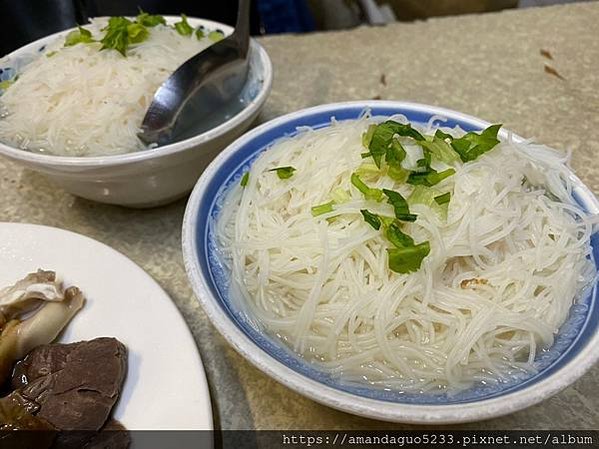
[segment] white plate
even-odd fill
[[[73,319],[61,337],[59,342],[73,342],[103,336],[116,337],[128,347],[128,371],[120,400],[112,415],[130,430],[149,429],[213,429],[212,414],[208,387],[202,363],[194,340],[177,308],[160,286],[138,266],[122,254],[99,242],[75,233],[45,226],[11,223],[0,223],[0,286],[4,287],[38,268],[56,271],[64,280],[66,285],[77,285],[86,297],[86,305]]]

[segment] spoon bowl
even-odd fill
[[[194,133],[195,129],[202,120],[214,120],[214,116],[221,116],[231,103],[238,102],[241,90],[247,78],[248,66],[249,32],[249,0],[240,0],[237,20],[235,31],[229,36],[207,48],[186,61],[162,84],[155,94],[143,120],[139,137],[143,142],[149,145],[155,144],[164,145],[180,140]]]

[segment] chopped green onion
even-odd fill
[[[351,176],[351,182],[364,196],[368,200],[373,200],[379,202],[383,200],[383,194],[382,190],[375,188],[371,188],[366,185],[360,178],[358,174],[354,173]]]
[[[77,30],[73,30],[66,35],[64,46],[66,47],[75,45],[81,43],[88,43],[95,42],[90,31],[80,26],[79,26]]]
[[[438,172],[431,168],[428,171],[419,173],[420,172],[412,172],[407,179],[407,183],[412,185],[416,185],[433,186],[455,173],[455,169],[448,169],[441,172]]]
[[[419,167],[417,171],[418,172],[424,172],[429,171],[431,170],[432,154],[428,149],[424,148],[423,149],[423,158],[418,160],[417,161],[417,167]]]
[[[434,136],[440,139],[452,141],[453,140],[453,136],[450,134],[446,133],[439,129],[437,129]]]
[[[373,163],[364,162],[356,169],[355,173],[359,176],[370,177],[379,176],[382,174],[381,169],[380,169]]]
[[[332,212],[333,210],[334,201],[330,201],[330,202],[311,207],[311,212],[314,217],[327,213]]]
[[[406,273],[416,271],[420,268],[422,261],[430,252],[430,243],[426,241],[416,245],[411,237],[401,231],[399,222],[395,219],[390,217],[380,216],[371,212],[366,209],[361,209],[360,211],[365,221],[377,231],[384,225],[384,234],[386,238],[395,248],[388,248],[388,266],[392,271],[400,273]],[[397,192],[389,191],[384,191],[388,197],[396,199]],[[392,193],[389,196],[388,192]]]
[[[389,167],[387,174],[390,178],[399,183],[402,184],[406,182],[410,174],[410,171],[401,167],[395,168],[397,167]]]
[[[435,197],[434,196],[434,200],[437,204],[441,205],[449,203],[451,197],[451,193],[449,192],[446,193]]]
[[[416,271],[420,268],[423,260],[430,252],[430,245],[428,241],[426,241],[417,245],[394,248],[387,249],[388,255],[388,265],[391,270],[403,274]]]
[[[247,186],[249,179],[249,172],[246,172],[241,179],[240,184],[243,187]]]
[[[370,154],[374,161],[377,167],[381,167],[382,158],[386,154],[387,148],[391,141],[393,137],[393,131],[389,129],[381,124],[375,127],[370,140],[368,147]]]
[[[386,189],[383,189],[383,193],[388,197],[388,203],[392,205],[394,209],[395,215],[398,220],[412,222],[416,221],[417,215],[410,213],[408,204],[404,197],[398,192]]]
[[[458,154],[444,139],[439,137],[435,134],[432,141],[427,140],[421,141],[417,141],[419,145],[426,149],[438,160],[449,165],[451,165],[456,162],[460,160],[460,156]]]
[[[133,23],[127,26],[127,30],[129,43],[139,43],[144,41],[148,36],[148,31],[146,27],[139,23]]]
[[[372,137],[377,127],[377,125],[373,124],[368,127],[367,131],[363,133],[362,138],[362,145],[366,148],[368,148],[372,139]]]
[[[101,40],[102,45],[101,50],[110,49],[116,50],[126,57],[126,51],[129,44],[129,31],[128,27],[133,23],[125,17],[111,17],[109,20],[108,25],[102,30],[107,32]]]
[[[488,127],[479,134],[475,132],[470,132],[458,139],[453,138],[451,145],[453,148],[459,155],[463,162],[473,161],[483,154],[491,150],[500,142],[497,138],[498,132],[502,125],[501,124],[497,124]]]
[[[181,21],[176,23],[173,25],[175,29],[179,34],[184,36],[188,36],[192,34],[194,30],[189,24],[187,20],[187,16],[185,14],[181,14]]]
[[[268,170],[270,172],[276,171],[277,175],[280,179],[287,179],[291,177],[296,170],[294,167],[290,166],[286,166],[282,167],[279,167]]]
[[[379,215],[379,219],[380,219],[383,226],[388,227],[395,223],[397,219],[394,217],[390,217]]]
[[[388,147],[385,155],[385,159],[388,165],[387,175],[396,181],[402,183],[406,181],[409,174],[409,171],[405,169],[401,166],[401,162],[406,158],[406,152],[398,139],[393,139]]]
[[[208,38],[214,42],[217,42],[225,38],[223,31],[214,30],[216,31],[212,31],[208,34]]]
[[[385,233],[386,238],[396,247],[401,248],[415,245],[413,239],[409,236],[401,231],[397,223],[392,223],[387,226]]]
[[[422,204],[430,208],[440,215],[441,218],[445,220],[447,217],[447,209],[450,193],[443,194],[435,188],[422,185],[416,185],[413,191],[407,199],[409,205],[412,206],[416,204]],[[448,202],[442,204],[437,201],[445,201],[446,198]]]
[[[140,15],[139,13],[136,19],[136,22],[146,27],[154,27],[160,24],[166,25],[166,21],[164,17],[160,15],[151,15],[145,12],[140,8]]]
[[[363,143],[368,142],[367,148],[369,149],[370,154],[373,158],[376,165],[380,168],[383,156],[386,156],[389,148],[392,144],[395,135],[406,137],[410,137],[416,140],[424,140],[424,138],[419,132],[412,128],[410,124],[403,124],[393,121],[387,121],[374,126],[374,132],[370,126],[363,139]]]
[[[399,123],[394,121],[387,121],[383,124],[388,126],[393,130],[394,134],[404,137],[409,137],[417,141],[424,140],[424,137],[418,131],[413,128],[410,123],[406,124]]]
[[[381,226],[381,221],[378,215],[374,214],[370,212],[366,209],[361,209],[360,212],[361,212],[363,216],[365,221],[372,226],[375,230],[379,230]]]
[[[53,56],[57,54],[59,52],[57,51],[51,51],[47,53],[46,52],[46,57],[48,57],[48,58]]]
[[[196,28],[195,35],[198,40],[199,40],[203,39],[205,36],[205,34],[202,28],[198,28],[197,30]]]
[[[392,166],[396,166],[400,164],[404,160],[406,156],[406,152],[402,145],[397,139],[393,139],[388,147],[385,155],[385,159],[388,164]]]
[[[429,207],[433,207],[435,196],[440,195],[441,192],[433,188],[422,185],[416,185],[410,195],[407,199],[409,205],[422,204]]]

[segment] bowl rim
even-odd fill
[[[165,156],[184,151],[220,137],[249,119],[265,102],[268,97],[272,87],[273,77],[273,68],[271,59],[262,45],[256,39],[250,38],[250,44],[252,51],[256,51],[258,60],[262,63],[259,67],[263,79],[262,86],[257,96],[250,101],[247,106],[229,119],[214,127],[202,133],[180,141],[152,149],[114,155],[98,156],[65,156],[35,153],[10,146],[0,141],[0,154],[20,161],[48,166],[61,167],[59,166],[78,167],[118,166]],[[0,63],[5,59],[17,57],[21,54],[35,51],[40,47],[77,28],[73,27],[41,38],[25,45],[4,56],[0,57]],[[193,17],[187,17],[188,22],[193,26],[203,25],[212,28],[220,28],[227,34],[233,31],[233,27],[216,21]],[[170,23],[181,18],[179,16],[165,15],[165,19]],[[103,16],[93,18],[100,19],[107,17]]]
[[[461,119],[479,127],[489,127],[489,122],[467,114],[440,107],[410,102],[378,100],[365,100],[333,103],[307,108],[278,117],[259,126],[237,139],[220,153],[205,170],[190,195],[184,216],[182,232],[182,245],[185,268],[194,293],[210,320],[227,341],[247,360],[270,377],[289,388],[319,403],[347,412],[366,417],[389,421],[416,424],[453,424],[483,420],[512,413],[540,402],[570,385],[584,374],[599,358],[599,351],[592,350],[599,345],[599,330],[595,331],[583,348],[572,359],[550,375],[522,389],[491,398],[452,404],[421,404],[389,402],[360,396],[328,386],[307,377],[275,359],[250,339],[218,305],[198,264],[199,259],[196,242],[199,206],[207,186],[219,169],[223,162],[254,138],[291,120],[315,113],[333,112],[349,108],[387,107],[404,108]],[[599,201],[573,172],[571,177],[586,206],[599,212]]]

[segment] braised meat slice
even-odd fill
[[[45,420],[60,430],[99,430],[106,422],[114,405],[119,397],[126,371],[127,350],[124,345],[114,338],[103,337],[88,341],[69,344],[55,344],[39,346],[33,350],[15,369],[12,380],[13,386],[26,399],[35,403],[39,406],[36,416]]]

